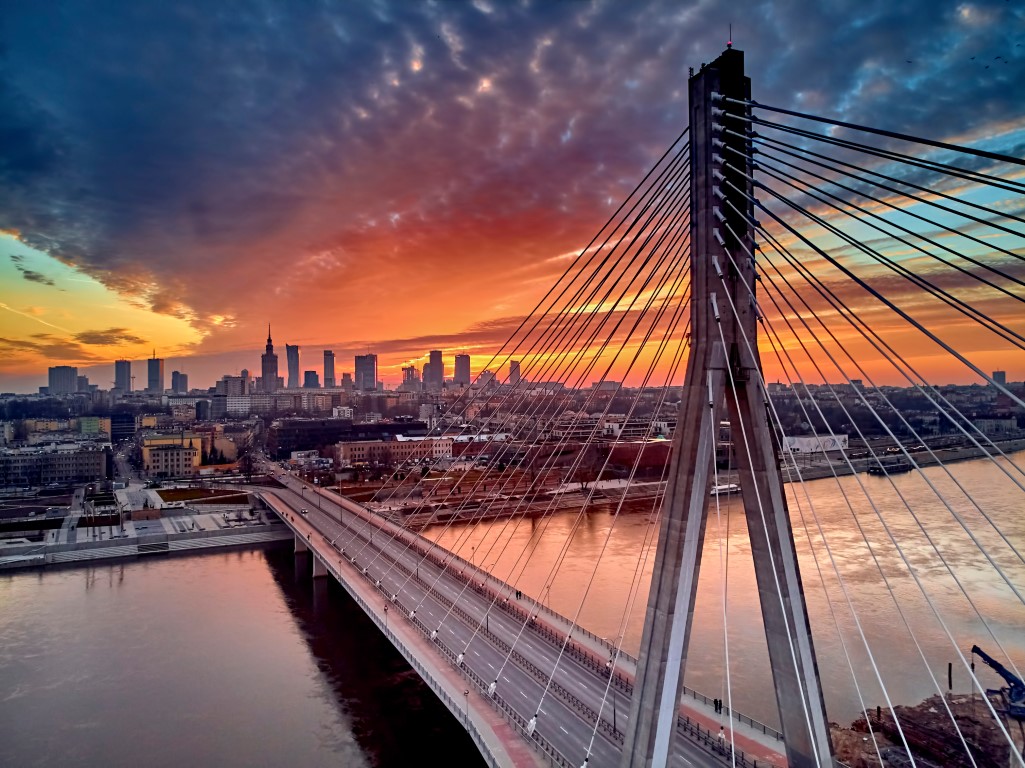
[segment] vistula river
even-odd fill
[[[427,754],[443,755],[447,765],[480,765],[480,758],[461,728],[335,583],[308,578],[309,563],[281,547],[0,575],[0,765],[37,766],[207,765],[400,766],[421,764]],[[796,536],[828,715],[843,725],[859,715],[858,683],[866,706],[887,705],[879,679],[893,704],[915,704],[937,691],[928,670],[945,691],[947,662],[954,662],[954,689],[968,692],[972,684],[946,634],[967,657],[974,642],[1001,659],[1000,645],[1020,671],[1025,665],[1025,608],[1005,581],[1025,591],[1025,567],[1014,551],[1025,549],[1025,495],[988,461],[953,464],[953,476],[976,499],[977,509],[938,467],[924,471],[993,559],[988,561],[922,477],[908,473],[889,480],[864,475],[808,483],[810,503],[799,486],[789,486],[793,516],[806,518],[811,535],[798,523]],[[653,555],[642,556],[657,527],[642,502],[634,502],[616,519],[607,507],[581,515],[565,511],[543,519],[430,529],[425,534],[450,546],[603,637],[621,637],[628,653],[637,651]],[[688,686],[725,699],[727,657],[731,693],[736,709],[774,726],[777,720],[744,517],[737,497],[729,497],[709,520],[687,674]],[[961,584],[957,585],[914,519],[901,507],[904,496]],[[1003,681],[980,664],[975,664],[984,686],[999,687]],[[884,523],[904,550],[902,556],[890,542]],[[997,525],[1006,542],[983,517],[982,511]]]
[[[290,545],[267,548],[0,575],[0,766],[168,766],[344,766],[353,768],[422,765],[426,754],[444,755],[449,765],[483,765],[480,755],[461,727],[336,582],[309,578],[309,555],[295,559]]]
[[[1025,565],[1017,553],[1025,553],[1025,494],[988,458],[950,464],[951,479],[940,466],[886,478],[863,474],[787,485],[792,518],[806,520],[810,536],[797,521],[795,534],[828,717],[845,726],[861,714],[858,688],[867,707],[887,706],[880,679],[892,704],[916,705],[938,691],[929,673],[947,690],[947,664],[952,661],[954,692],[969,692],[973,681],[947,636],[948,632],[969,663],[973,643],[1001,659],[1000,643],[1020,673],[1025,672],[1025,606],[1009,585],[1025,594]],[[428,529],[426,535],[469,558],[598,635],[612,641],[621,636],[624,651],[637,654],[654,556],[650,543],[658,532],[647,503],[629,502],[617,518],[613,507],[580,515],[568,512],[541,519]],[[709,696],[727,699],[725,647],[729,646],[729,688],[736,710],[776,727],[778,719],[744,512],[738,496],[720,497],[719,516],[712,502],[706,533],[686,677],[688,686]],[[1006,683],[975,658],[977,674],[984,686],[998,688]],[[991,558],[990,562],[945,505],[957,513]],[[1012,457],[1016,464],[1025,466],[1025,452]],[[1025,477],[1011,466],[1009,470],[1024,485]],[[723,621],[724,584],[727,621]],[[915,510],[922,527],[906,509]]]

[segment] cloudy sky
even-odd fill
[[[244,367],[257,371],[268,321],[282,356],[284,342],[302,344],[306,367],[320,369],[320,349],[334,348],[340,371],[352,371],[352,354],[376,351],[384,381],[397,381],[402,363],[422,363],[431,347],[486,356],[503,342],[514,319],[530,307],[687,123],[686,72],[721,53],[732,21],[734,45],[744,50],[756,100],[938,139],[1002,137],[1025,120],[1025,10],[1020,0],[968,3],[937,0],[822,2],[555,1],[373,1],[22,2],[6,0],[0,23],[0,391],[31,391],[45,382],[47,365],[77,364],[104,388],[110,386],[113,358],[162,356],[200,387]]]

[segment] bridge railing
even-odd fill
[[[502,765],[468,715],[465,701],[462,708],[435,678],[427,667],[421,663],[396,634],[381,620],[377,614],[355,589],[346,588],[350,595],[421,677],[448,708],[462,723],[488,765],[494,768],[498,768]],[[337,567],[330,561],[325,561],[328,568],[342,585],[346,585],[346,581]]]

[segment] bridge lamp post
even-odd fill
[[[464,689],[464,722],[468,722],[468,697],[469,691],[468,689]]]
[[[384,614],[386,629],[388,628],[388,617],[389,607],[386,603],[384,606]]]

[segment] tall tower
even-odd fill
[[[115,361],[115,376],[114,387],[124,393],[128,393],[132,391],[131,363],[129,360],[121,359]]]
[[[733,430],[744,433],[743,449],[737,448],[737,465],[777,703],[790,768],[832,765],[832,750],[790,521],[777,456],[777,436],[770,426],[757,343],[756,275],[751,221],[754,217],[748,141],[736,134],[744,130],[744,118],[751,82],[744,74],[744,53],[730,48],[689,80],[691,185],[691,348],[677,424],[670,468],[621,765],[627,768],[667,766],[674,736],[687,657],[708,508],[718,427],[725,407]]]
[[[286,343],[287,381],[286,387],[290,389],[300,387],[300,347],[297,345],[290,345]]]
[[[77,367],[69,366],[53,366],[48,369],[48,393],[51,395],[57,395],[72,394],[78,391],[78,376]]]
[[[519,385],[521,379],[520,366],[520,361],[510,361],[509,366],[509,370],[508,383],[513,386]]]
[[[440,392],[444,383],[444,365],[441,350],[432,350],[429,353],[430,377],[428,381],[425,377],[425,388],[431,391]]]
[[[355,389],[365,391],[374,391],[377,387],[377,355],[369,353],[367,355],[355,355]]]
[[[278,385],[278,358],[274,351],[271,335],[270,324],[268,324],[268,335],[265,352],[261,357],[262,387],[264,393],[271,393],[277,391]]]
[[[335,353],[331,350],[324,350],[323,355],[324,360],[323,371],[325,388],[333,388],[336,386],[335,373]]]
[[[184,394],[188,392],[188,375],[177,370],[172,372],[171,385],[172,392],[176,394]]]
[[[454,360],[454,372],[453,383],[458,387],[466,387],[470,385],[471,377],[470,356],[467,354],[456,354]]]
[[[164,359],[160,359],[156,358],[154,349],[153,357],[147,360],[147,385],[146,392],[153,394],[162,394],[165,388]]]

